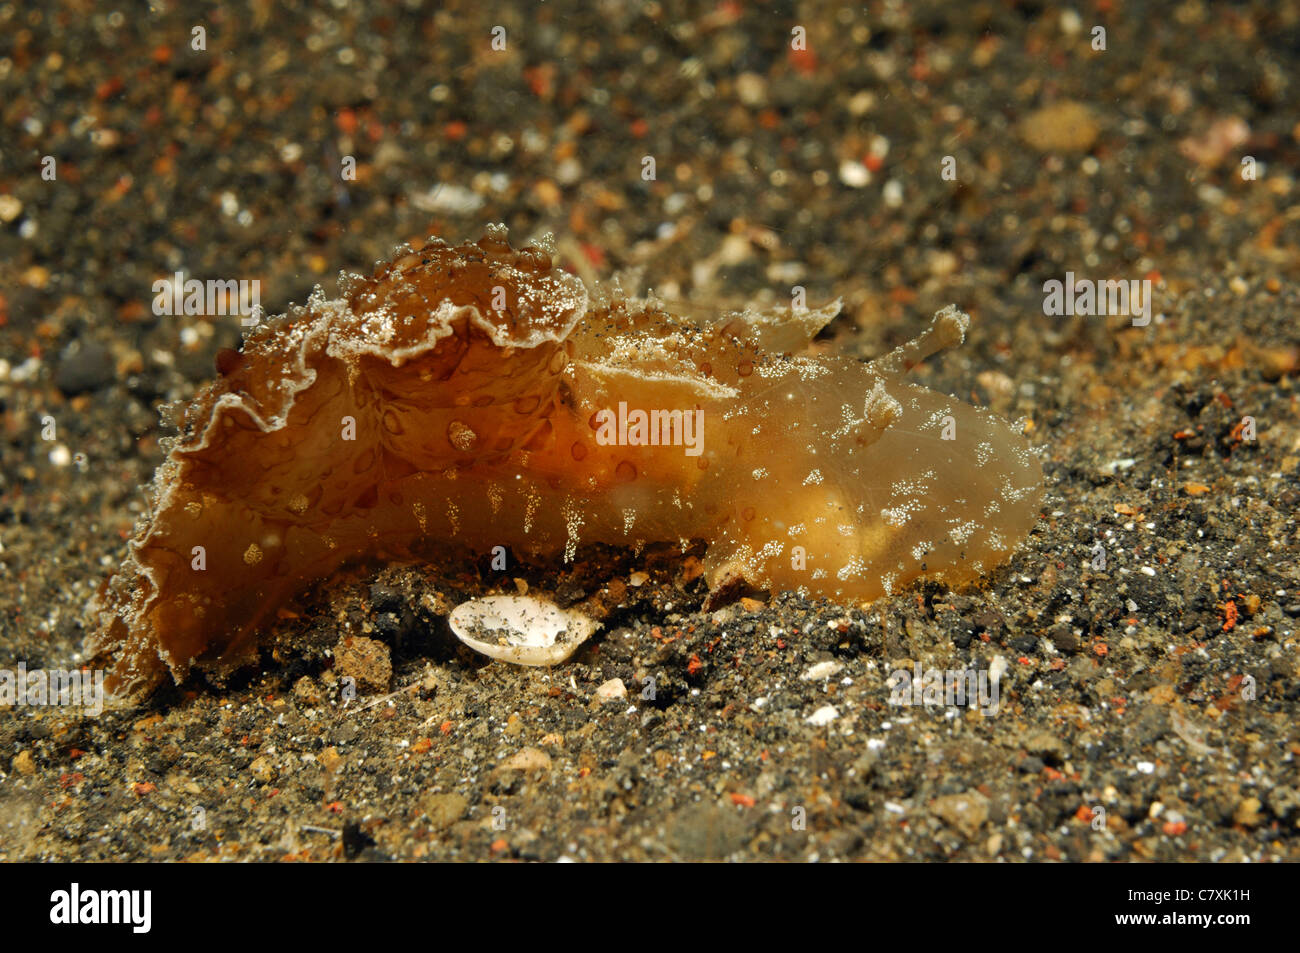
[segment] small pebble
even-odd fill
[[[518,771],[522,772],[549,771],[552,761],[549,755],[539,749],[532,747],[526,747],[517,752],[500,764],[500,771]]]
[[[84,342],[74,341],[64,350],[55,373],[55,384],[67,397],[100,389],[113,381],[115,372],[111,354],[105,346],[95,341]]]
[[[23,207],[23,203],[17,197],[6,194],[0,196],[0,222],[9,223],[13,221],[21,214]]]
[[[620,700],[626,697],[627,689],[621,678],[613,678],[599,685],[595,692],[595,699],[601,703]]]
[[[839,166],[839,177],[842,183],[848,187],[858,189],[863,188],[870,184],[872,177],[870,170],[863,163],[852,160],[846,160]]]
[[[253,760],[249,766],[249,771],[257,781],[264,784],[274,781],[278,772],[266,756],[261,756]]]
[[[800,677],[806,681],[816,681],[830,678],[843,669],[843,664],[833,660],[828,660],[816,664],[807,669]]]
[[[349,636],[341,640],[334,648],[334,671],[338,676],[355,678],[358,686],[378,691],[387,691],[391,680],[392,668],[389,648],[386,644],[377,640],[358,636]]]
[[[831,705],[826,705],[819,708],[811,715],[805,719],[806,723],[819,727],[828,725],[839,717],[837,709]]]
[[[428,818],[431,826],[436,830],[444,830],[463,817],[468,807],[468,800],[462,795],[454,793],[446,794],[431,794],[424,797],[420,805],[422,810]]]
[[[1094,145],[1100,131],[1099,126],[1090,108],[1081,103],[1067,100],[1047,106],[1032,113],[1021,122],[1019,129],[1020,137],[1032,147],[1041,152],[1086,152]]]

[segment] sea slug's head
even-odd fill
[[[479,241],[452,247],[437,238],[378,267],[369,279],[354,279],[345,286],[347,314],[333,325],[329,352],[351,364],[362,384],[356,391],[362,399],[371,394],[383,408],[382,435],[386,449],[421,470],[463,465],[516,451],[545,437],[546,419],[555,406],[571,350],[570,333],[587,312],[588,293],[580,279],[552,268],[552,251],[544,244],[512,249],[504,226],[494,226]]]
[[[453,247],[436,238],[377,267],[370,278],[349,281],[344,285],[348,303],[354,313],[374,318],[366,329],[383,333],[389,347],[417,344],[430,324],[472,308],[477,315],[476,326],[499,346],[532,347],[563,340],[587,310],[588,292],[580,279],[552,268],[552,251],[543,243],[512,249],[504,225],[489,226],[481,240]]]

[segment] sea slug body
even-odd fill
[[[1033,525],[1041,492],[1041,471],[1025,440],[997,416],[907,381],[912,366],[963,339],[968,319],[954,308],[944,309],[921,337],[877,361],[797,356],[839,309],[749,311],[702,324],[674,316],[652,301],[617,297],[594,302],[580,279],[554,269],[544,247],[510,248],[504,227],[493,227],[480,241],[453,247],[435,239],[345,283],[341,300],[320,295],[255,329],[241,350],[218,358],[219,377],[191,401],[152,485],[150,513],[92,605],[89,655],[110,669],[107,686],[119,696],[139,700],[170,675],[179,683],[195,667],[223,673],[255,660],[259,633],[275,610],[307,585],[352,561],[417,559],[434,544],[572,559],[579,544],[702,540],[711,590],[737,583],[845,600],[870,600],[924,576],[952,585],[973,581],[1008,555]]]

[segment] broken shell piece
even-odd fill
[[[493,596],[471,600],[455,608],[447,619],[457,638],[472,649],[495,659],[521,665],[548,666],[564,662],[600,627],[600,623],[574,610],[564,610],[547,600],[530,596]]]

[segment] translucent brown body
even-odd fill
[[[251,661],[267,618],[297,591],[353,560],[410,560],[437,542],[479,553],[501,545],[517,552],[571,559],[580,543],[706,542],[706,579],[716,588],[738,578],[758,587],[857,600],[874,598],[923,575],[952,583],[971,581],[1011,551],[1035,520],[1042,475],[1024,440],[996,417],[901,379],[912,363],[962,338],[965,316],[944,311],[926,336],[876,363],[792,357],[838,310],[736,314],[702,328],[637,299],[591,306],[581,281],[552,269],[548,252],[511,249],[501,228],[476,243],[453,248],[437,241],[395,259],[330,303],[320,297],[261,328],[185,411],[183,430],[154,479],[152,512],[119,570],[99,590],[88,648],[119,695],[141,698],[169,674],[179,682],[195,665],[223,672]],[[597,440],[597,412],[623,403],[640,410],[703,411],[703,438],[698,457],[678,445],[605,445]]]

